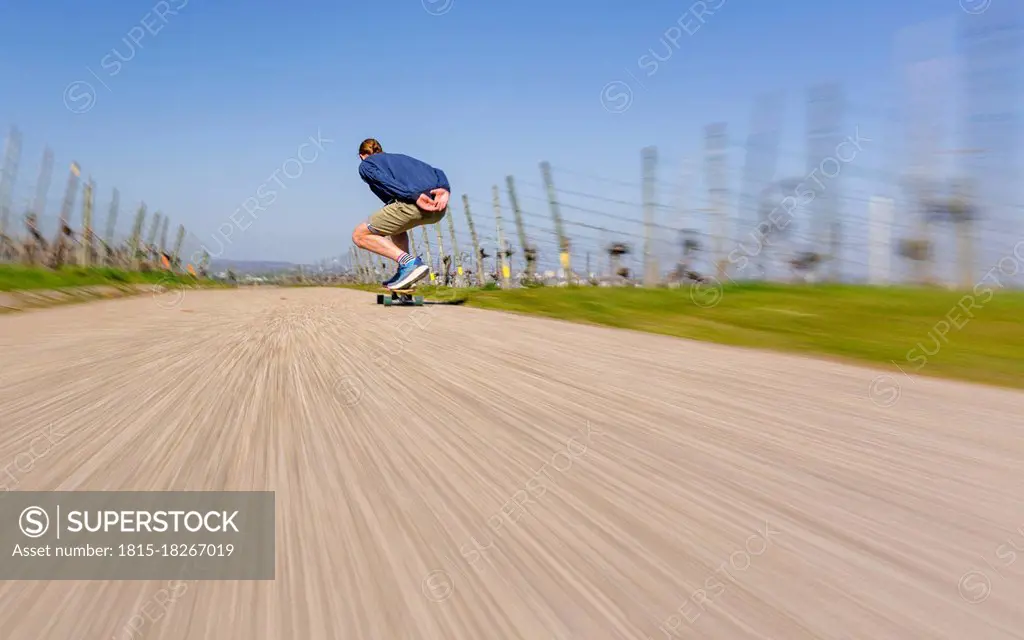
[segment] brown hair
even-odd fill
[[[359,155],[371,155],[384,152],[380,144],[376,139],[368,138],[361,143],[359,147]]]

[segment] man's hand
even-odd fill
[[[436,211],[442,211],[447,208],[449,200],[450,194],[446,189],[439,188],[431,191],[431,194],[437,207]]]
[[[416,202],[417,207],[422,210],[431,212],[436,211],[436,203],[429,197],[425,194],[420,194]]]
[[[443,211],[448,205],[450,195],[447,190],[439,188],[431,191],[431,198],[425,194],[421,194],[417,200],[416,205],[420,208],[426,211],[433,212]]]

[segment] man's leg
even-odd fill
[[[406,251],[395,243],[392,237],[385,236],[375,233],[373,228],[366,223],[360,223],[353,232],[352,237],[354,244],[364,249],[385,257],[396,262],[400,261],[403,256],[408,255]],[[380,284],[386,286],[397,277],[399,268],[394,273]]]
[[[373,214],[368,222],[359,225],[353,233],[353,241],[357,246],[397,262],[398,269],[395,275],[383,283],[386,288],[396,284],[406,286],[412,284],[420,279],[424,271],[429,272],[429,268],[418,259],[408,253],[410,240],[407,231],[424,223],[425,212],[412,204],[392,203],[385,206]]]
[[[405,253],[409,253],[410,240],[408,231],[405,231],[391,236],[391,239],[395,245]]]
[[[412,258],[416,258],[409,253],[409,248],[410,240],[408,235],[408,231],[390,236],[391,241],[403,252],[399,259],[399,264],[395,272],[392,276],[382,283],[385,286],[393,282],[398,278],[403,257],[408,256]]]
[[[419,224],[422,213],[415,205],[400,203],[392,203],[385,206],[371,215],[369,221],[358,225],[353,233],[352,239],[357,246],[397,262],[407,261],[409,244],[407,230]]]
[[[354,244],[363,249],[397,262],[403,254],[408,254],[403,248],[398,247],[391,237],[375,234],[368,224],[364,222],[359,224],[353,232],[352,237]]]

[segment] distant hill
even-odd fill
[[[231,270],[238,274],[256,274],[271,273],[291,270],[296,269],[299,265],[290,262],[272,261],[252,261],[217,259],[212,259],[209,267],[209,271],[214,273],[224,271]]]

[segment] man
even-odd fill
[[[445,216],[450,195],[450,184],[444,172],[409,156],[385,153],[377,140],[371,138],[363,141],[359,148],[359,175],[385,206],[372,214],[368,221],[357,226],[352,235],[353,242],[359,247],[394,261],[399,265],[396,274],[382,284],[389,289],[407,289],[429,273],[429,267],[417,256],[409,255],[409,230],[422,225],[438,223]]]

